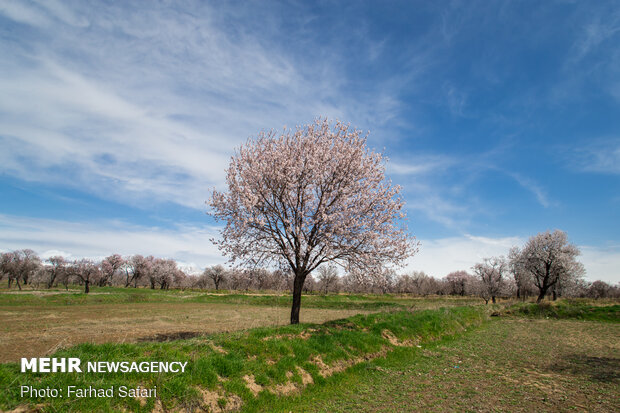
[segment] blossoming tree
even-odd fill
[[[579,248],[568,242],[568,235],[559,229],[552,232],[547,231],[536,235],[530,238],[521,251],[515,249],[513,253],[513,260],[519,260],[525,271],[531,275],[539,292],[537,302],[541,302],[549,290],[553,292],[556,285],[564,279],[577,278],[586,273],[583,265],[575,259],[580,253]]]
[[[290,268],[294,275],[291,323],[298,324],[303,285],[306,278],[313,270],[325,263],[335,263],[351,271],[379,274],[386,264],[398,265],[418,250],[415,238],[409,235],[404,220],[403,202],[399,195],[399,188],[385,179],[384,157],[368,148],[361,133],[338,121],[333,126],[327,120],[317,119],[314,123],[292,130],[286,129],[278,136],[274,131],[263,132],[240,147],[232,158],[227,173],[228,192],[214,191],[209,202],[214,217],[225,224],[221,239],[214,241],[232,262],[243,265],[277,265]]]

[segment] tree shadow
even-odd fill
[[[611,382],[620,381],[620,358],[606,357],[596,357],[577,354],[573,354],[563,357],[549,367],[554,372],[565,374],[584,375],[590,376],[591,380],[602,382]]]

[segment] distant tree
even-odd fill
[[[19,279],[23,280],[24,285],[28,284],[30,277],[34,274],[40,269],[41,265],[41,260],[38,256],[33,250],[29,249],[22,249],[14,252],[15,255],[18,261],[18,265]]]
[[[243,290],[248,288],[250,281],[247,277],[248,273],[247,271],[242,271],[238,269],[233,269],[235,270],[230,271],[228,278],[228,282],[230,286],[230,289],[240,291],[238,290]]]
[[[568,242],[568,238],[565,232],[557,230],[551,233],[547,231],[531,237],[520,252],[522,261],[525,269],[532,277],[539,292],[537,302],[542,301],[548,292],[563,278],[584,274],[583,265],[575,260],[580,253],[578,248]]]
[[[0,279],[7,278],[8,282],[8,288],[10,288],[14,278],[14,252],[6,252],[1,254],[0,255]]]
[[[226,277],[226,269],[221,265],[217,265],[215,266],[206,268],[203,273],[205,277],[209,278],[213,283],[215,287],[216,291],[219,290],[221,284],[225,281]]]
[[[405,217],[402,200],[398,196],[400,188],[385,180],[383,156],[369,150],[360,132],[340,123],[331,126],[327,120],[319,120],[295,131],[285,130],[279,137],[273,132],[263,133],[241,146],[231,161],[227,174],[228,193],[214,191],[210,203],[215,219],[225,222],[221,240],[216,242],[220,249],[234,261],[247,265],[276,263],[279,268],[289,267],[294,274],[293,301],[291,311],[291,324],[298,323],[304,283],[313,270],[325,263],[339,263],[349,270],[360,270],[375,274],[382,274],[377,269],[388,263],[400,264],[416,251],[416,244],[408,234],[401,219]]]
[[[263,268],[255,268],[246,270],[246,277],[249,282],[253,285],[255,289],[259,290],[263,290],[267,288],[269,284],[270,279],[270,275],[269,271]]]
[[[556,300],[559,297],[582,297],[586,296],[589,285],[584,279],[585,273],[585,269],[582,264],[577,262],[572,270],[561,275],[558,281],[551,289],[552,300]]]
[[[145,258],[141,255],[134,255],[128,260],[128,264],[131,269],[131,277],[128,284],[134,283],[134,288],[137,288],[138,281],[148,277],[150,275],[154,258],[151,256]]]
[[[158,287],[163,290],[168,289],[173,282],[180,276],[176,261],[169,259],[147,257],[147,261],[151,262],[149,271],[147,273],[151,289]]]
[[[134,271],[134,265],[133,267],[132,257],[126,257],[128,258],[123,258],[123,263],[120,269],[124,272],[125,276],[125,280],[124,284],[125,288],[128,288],[131,282]]]
[[[56,280],[59,276],[65,269],[64,267],[67,263],[63,256],[53,256],[45,260],[49,263],[49,267],[47,272],[48,276],[47,283],[47,289],[52,288]]]
[[[101,262],[101,276],[98,283],[99,286],[102,287],[110,283],[111,280],[115,273],[121,269],[125,263],[125,261],[120,254],[114,254],[107,257]]]
[[[327,294],[330,288],[336,284],[338,280],[338,274],[337,267],[333,265],[323,265],[318,270],[318,282],[323,294]]]
[[[446,284],[449,289],[448,294],[461,296],[465,295],[466,289],[466,284],[470,281],[472,276],[465,271],[461,270],[449,273],[445,278]]]
[[[488,298],[484,297],[490,297],[493,303],[496,303],[496,298],[501,292],[504,285],[506,272],[507,272],[507,260],[502,256],[499,257],[485,258],[482,263],[478,263],[473,266],[472,269],[477,276],[481,284],[478,288],[478,292],[485,300],[488,304]]]
[[[399,275],[394,282],[394,289],[400,293],[407,293],[424,296],[435,293],[437,288],[435,280],[422,271],[413,271],[412,273]]]
[[[189,278],[187,274],[181,269],[177,266],[176,270],[173,272],[172,279],[172,284],[170,284],[176,288],[178,288],[185,289],[189,284]]]
[[[517,298],[525,300],[533,285],[533,280],[531,274],[527,271],[523,257],[518,247],[513,247],[509,250],[508,257],[508,265],[509,271],[515,282],[515,286]]]
[[[480,278],[475,277],[466,284],[467,294],[480,297],[485,301],[485,304],[487,304],[491,298],[491,296],[487,287],[484,283]]]
[[[597,299],[600,298],[607,298],[611,296],[612,286],[605,282],[598,280],[592,283],[589,287],[587,291],[587,296],[593,298]]]
[[[21,291],[22,288],[21,284],[28,284],[30,277],[34,275],[41,267],[41,260],[32,249],[23,249],[11,252],[3,253],[0,262],[0,272],[7,276],[8,280],[8,288],[11,288],[13,281]]]
[[[309,274],[307,277],[303,287],[303,292],[306,293],[310,293],[314,292],[317,288],[317,284],[313,274]]]
[[[90,287],[91,283],[96,283],[100,274],[100,269],[98,265],[93,261],[89,259],[80,259],[82,260],[75,261],[72,265],[72,272],[75,277],[84,284],[84,293],[87,294],[90,292]]]

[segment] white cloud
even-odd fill
[[[471,266],[485,258],[493,256],[506,255],[510,247],[523,244],[523,240],[517,237],[494,238],[480,237],[469,235],[431,240],[421,240],[420,252],[409,260],[406,270],[415,270],[424,271],[430,275],[441,278],[453,271],[464,270],[471,272]]]
[[[40,26],[47,25],[49,21],[45,14],[35,8],[29,7],[24,1],[14,0],[3,0],[0,4],[0,13],[11,19],[20,23],[28,24],[34,26]]]
[[[103,221],[86,223],[46,219],[36,219],[5,215],[0,215],[0,250],[6,251],[31,247],[44,258],[58,254],[73,259],[85,257],[99,259],[117,252],[122,255],[142,254],[175,259],[183,269],[196,274],[207,265],[226,264],[227,260],[209,240],[218,237],[218,228],[205,225],[201,227],[193,225],[180,226],[170,229],[132,225],[116,221]],[[452,271],[463,270],[470,271],[473,265],[486,257],[506,255],[512,246],[522,246],[525,240],[519,237],[486,237],[466,234],[462,236],[439,239],[422,239],[420,252],[408,260],[404,271],[420,270],[436,277],[443,277]],[[591,281],[599,279],[611,283],[620,283],[620,246],[600,247],[583,245],[580,259],[587,271],[586,278]]]
[[[600,280],[614,284],[620,283],[620,245],[605,247],[581,246],[582,255],[579,259],[584,265],[587,271],[586,278],[592,281],[596,280]]]
[[[432,173],[440,173],[453,166],[457,163],[454,160],[446,156],[429,154],[422,155],[410,156],[406,159],[393,159],[388,161],[386,170],[387,174],[400,175],[418,175]]]
[[[0,215],[0,244],[5,251],[26,248],[31,248],[45,258],[54,255],[60,255],[70,258],[80,258],[85,257],[97,259],[116,253],[123,255],[143,254],[176,259],[187,267],[195,268],[216,264],[223,264],[227,261],[209,239],[218,236],[217,228],[208,226],[181,226],[171,229],[138,226],[116,221],[82,222],[75,222],[47,219],[38,219],[4,215]]]
[[[526,240],[519,237],[506,237],[494,238],[469,235],[431,240],[421,240],[420,252],[408,261],[406,271],[418,270],[437,277],[443,277],[451,272],[459,270],[465,270],[471,273],[471,266],[485,258],[493,256],[507,255],[509,249],[513,246],[522,246]],[[620,282],[620,247],[605,247],[581,246],[582,255],[578,259],[586,267],[586,279],[590,281],[601,280],[614,284]]]
[[[221,24],[243,10],[188,3],[185,10],[157,5],[132,14],[121,4],[98,4],[87,7],[79,3],[67,7],[58,2],[25,3],[8,1],[0,10],[7,18],[37,26],[25,36],[0,42],[0,144],[5,148],[0,155],[0,171],[25,180],[71,186],[103,198],[140,206],[158,202],[171,202],[198,209],[202,208],[210,187],[223,185],[225,169],[235,146],[265,128],[280,128],[286,124],[307,122],[320,115],[349,120],[361,128],[372,118],[378,126],[395,113],[399,103],[395,96],[401,85],[380,82],[365,92],[362,106],[352,91],[341,90],[348,74],[336,62],[337,55],[315,59],[301,51],[284,53],[281,44],[273,39],[275,27],[255,27],[245,24]]]

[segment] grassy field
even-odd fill
[[[92,373],[50,374],[20,373],[16,363],[0,364],[0,409],[51,411],[245,411],[249,412],[348,411],[619,411],[620,306],[614,302],[565,301],[542,305],[504,302],[494,307],[480,305],[481,300],[463,298],[356,295],[304,296],[302,307],[303,324],[295,326],[276,326],[287,322],[289,297],[267,293],[237,294],[189,291],[163,291],[112,289],[97,289],[88,297],[75,291],[0,293],[1,348],[4,355],[54,353],[55,357],[79,357],[84,364],[88,361],[188,361],[186,373]],[[70,385],[105,388],[122,386],[157,387],[157,398],[21,398],[19,392],[20,386],[64,388]],[[64,335],[75,341],[44,349]]]
[[[70,306],[90,304],[125,304],[148,303],[200,303],[269,306],[290,308],[292,301],[291,293],[257,292],[244,293],[221,291],[176,290],[160,290],[106,287],[102,288],[93,288],[89,294],[83,294],[81,289],[76,287],[67,291],[63,289],[45,290],[26,290],[21,291],[0,289],[0,306],[5,307],[16,307],[31,306],[44,307]],[[342,294],[305,294],[302,303],[305,308],[375,310],[414,308],[419,309],[437,308],[444,306],[457,306],[483,303],[480,299],[473,297],[451,297],[447,296],[413,297],[404,295]]]
[[[494,318],[483,326],[469,331],[459,336],[429,343],[418,349],[403,348],[391,353],[387,358],[357,366],[321,388],[312,388],[298,397],[275,400],[270,404],[246,411],[373,412],[462,411],[466,412],[509,411],[513,412],[554,411],[609,412],[620,411],[620,325],[614,324],[568,320],[544,319]]]
[[[50,354],[59,349],[82,343],[129,343],[139,341],[161,340],[220,332],[225,332],[265,326],[284,325],[288,323],[291,300],[290,295],[267,293],[234,294],[223,292],[214,292],[112,288],[96,288],[89,294],[83,294],[80,289],[63,290],[21,291],[0,291],[0,362],[18,361],[20,357],[32,357]],[[386,295],[308,295],[303,297],[301,321],[305,323],[320,323],[330,320],[384,310],[409,309],[425,309],[476,303],[481,304],[480,300],[468,298],[430,298],[424,299]]]

